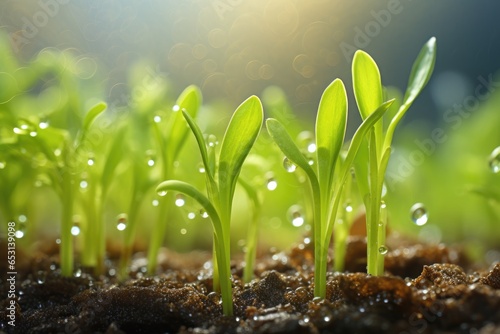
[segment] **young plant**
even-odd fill
[[[61,230],[61,244],[60,253],[61,273],[65,276],[71,276],[73,272],[74,255],[73,252],[73,236],[70,231],[73,225],[73,209],[77,190],[75,186],[76,182],[75,175],[81,165],[84,154],[84,148],[88,143],[88,136],[93,122],[106,108],[106,104],[101,102],[97,104],[88,111],[84,118],[77,136],[73,139],[68,131],[56,128],[50,126],[46,127],[25,121],[29,128],[36,129],[37,136],[30,136],[30,140],[36,145],[38,151],[43,153],[48,162],[44,169],[51,181],[52,186],[60,198],[62,205]]]
[[[356,131],[349,146],[345,160],[339,159],[340,151],[344,141],[348,113],[347,104],[347,96],[342,80],[336,79],[326,88],[320,100],[316,121],[316,141],[317,167],[313,168],[293,141],[283,125],[275,119],[268,119],[266,123],[268,132],[287,158],[304,170],[309,180],[312,189],[314,213],[313,235],[315,251],[315,262],[314,295],[325,299],[326,293],[326,271],[328,250],[341,197],[341,193],[355,156],[365,135],[382,116],[393,102],[389,101],[377,107],[364,121]],[[334,172],[338,168],[338,173]]]
[[[364,142],[363,147],[356,159],[355,166],[358,185],[366,208],[367,246],[367,272],[372,275],[382,275],[384,266],[384,255],[387,251],[385,244],[385,221],[381,220],[381,207],[385,207],[382,201],[383,182],[391,151],[391,143],[396,126],[430,79],[434,66],[436,54],[436,40],[433,36],[423,47],[413,65],[406,92],[401,105],[395,114],[387,118],[388,124],[385,130],[382,120],[378,121]],[[368,119],[374,109],[382,103],[383,95],[380,73],[375,61],[365,52],[359,50],[355,54],[352,66],[354,92],[359,111],[363,119]]]
[[[161,166],[160,179],[173,179],[173,166],[186,140],[188,132],[182,112],[187,112],[193,119],[197,114],[202,102],[201,91],[195,86],[188,86],[179,96],[174,107],[166,118],[156,115],[152,122],[152,128],[156,145],[160,153],[158,161],[148,159],[133,159],[131,163],[134,174],[133,178],[132,193],[128,215],[129,219],[125,235],[124,253],[122,257],[120,273],[124,275],[130,258],[136,230],[138,211],[145,195],[158,180],[152,175],[150,161],[154,165],[158,162]],[[151,241],[148,251],[148,274],[153,274],[156,269],[158,252],[164,239],[167,225],[167,217],[172,201],[168,198],[162,198],[156,224],[156,233],[152,234]]]
[[[189,113],[183,110],[182,112],[197,141],[205,170],[207,193],[207,197],[191,185],[185,182],[174,180],[168,180],[163,182],[157,187],[157,191],[160,196],[165,196],[168,191],[180,192],[195,199],[209,215],[213,226],[214,250],[214,286],[216,286],[216,273],[217,271],[222,297],[224,315],[233,315],[230,263],[230,224],[233,198],[235,188],[242,165],[254,143],[260,131],[263,120],[263,112],[261,102],[256,96],[252,96],[243,102],[235,111],[226,130],[217,161],[215,152],[207,150],[207,144],[200,129]]]
[[[245,258],[245,265],[243,273],[243,281],[246,283],[250,282],[253,278],[253,273],[256,256],[257,243],[258,225],[262,208],[262,200],[260,195],[256,189],[247,181],[241,177],[237,180],[244,190],[251,203],[252,212],[247,234]]]

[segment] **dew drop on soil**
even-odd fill
[[[292,205],[288,210],[288,216],[293,226],[298,227],[302,226],[303,225],[305,221],[302,212],[302,207],[298,205]]]
[[[500,146],[493,150],[489,157],[489,166],[492,172],[496,174],[500,172]]]
[[[177,207],[181,207],[184,206],[186,201],[184,195],[180,194],[177,194],[175,198],[175,204]]]
[[[295,172],[295,171],[297,167],[288,157],[285,157],[283,160],[283,166],[287,172],[291,173]]]
[[[121,231],[125,230],[127,226],[128,218],[126,214],[124,212],[117,217],[117,227],[116,225],[117,230]]]
[[[387,247],[382,245],[382,247],[381,245],[378,249],[378,252],[382,255],[386,255],[388,253],[388,249]]]
[[[267,179],[267,184],[266,186],[269,191],[273,191],[277,188],[278,184],[275,178],[271,177]]]
[[[422,226],[426,224],[428,220],[428,215],[427,211],[422,203],[417,203],[412,206],[410,210],[411,218],[415,225],[420,226]]]
[[[74,273],[74,277],[81,277],[82,273],[81,269],[77,269]]]
[[[217,305],[221,303],[221,299],[220,295],[216,292],[210,292],[207,296],[207,298],[215,304],[217,304]]]

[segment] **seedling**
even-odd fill
[[[315,262],[314,293],[316,297],[326,298],[326,271],[328,250],[341,197],[341,193],[355,156],[365,136],[368,132],[390,106],[392,101],[379,105],[364,121],[356,131],[349,146],[345,160],[339,158],[344,139],[347,121],[347,97],[344,85],[340,79],[336,79],[326,88],[320,100],[316,121],[316,128],[317,168],[312,167],[293,141],[283,125],[275,119],[268,119],[266,123],[268,132],[287,158],[304,170],[309,180],[312,190],[314,213],[313,233],[315,252]],[[334,172],[338,169],[338,173]]]
[[[251,203],[252,212],[251,215],[251,220],[248,228],[246,244],[245,261],[245,265],[243,275],[243,281],[246,283],[250,282],[253,278],[254,265],[256,258],[257,239],[258,229],[258,224],[262,208],[262,200],[260,195],[251,184],[247,181],[240,177],[238,181],[245,191]]]
[[[367,243],[367,270],[369,274],[378,275],[383,274],[384,256],[387,251],[385,244],[385,222],[381,217],[382,195],[384,178],[391,151],[391,143],[396,126],[430,79],[434,66],[436,54],[436,40],[433,36],[423,47],[413,65],[406,92],[401,105],[395,114],[388,116],[388,125],[385,130],[381,119],[370,132],[361,149],[356,159],[355,165],[357,181],[366,209]],[[366,52],[356,51],[353,61],[352,68],[354,92],[359,111],[364,120],[368,119],[372,113],[383,101],[383,92],[379,70],[375,62]]]
[[[189,86],[179,96],[174,106],[164,120],[160,115],[156,115],[151,119],[151,123],[155,141],[159,153],[157,160],[150,157],[146,159],[135,159],[139,154],[135,155],[131,161],[133,172],[132,196],[130,202],[127,227],[125,231],[125,251],[122,258],[120,272],[124,274],[132,252],[132,248],[137,227],[137,218],[139,207],[148,191],[158,181],[151,173],[152,167],[157,163],[161,164],[161,179],[173,179],[173,166],[186,140],[188,132],[182,113],[187,112],[193,119],[198,112],[202,101],[201,93],[196,86]],[[171,200],[165,197],[159,204],[159,211],[155,229],[148,251],[148,271],[151,275],[155,272],[157,264],[157,256],[166,232],[168,214]]]
[[[263,120],[263,112],[261,102],[256,96],[252,96],[243,102],[235,111],[226,130],[217,162],[215,151],[207,149],[207,144],[200,129],[188,112],[182,112],[197,141],[205,171],[206,179],[207,197],[193,186],[185,182],[174,180],[168,180],[163,182],[157,187],[157,191],[160,196],[165,196],[168,191],[180,192],[195,199],[209,215],[212,223],[214,234],[214,250],[215,254],[214,269],[214,277],[217,270],[222,297],[224,315],[233,315],[230,263],[230,224],[233,198],[235,188],[242,165],[254,143],[260,131]]]

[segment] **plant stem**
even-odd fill
[[[157,264],[157,260],[158,252],[164,239],[167,227],[167,217],[169,209],[169,206],[172,201],[172,197],[168,194],[164,197],[160,198],[158,218],[156,224],[156,229],[155,234],[153,234],[150,246],[148,250],[148,260],[147,271],[149,275],[154,275],[156,271]]]
[[[61,170],[62,174],[63,189],[62,208],[61,237],[61,247],[60,251],[61,261],[61,274],[68,277],[72,275],[74,263],[73,252],[73,237],[71,233],[73,210],[73,200],[72,177],[68,167]]]

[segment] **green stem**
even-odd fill
[[[71,233],[73,210],[73,200],[72,177],[70,171],[67,169],[62,169],[63,194],[62,203],[61,241],[60,259],[61,265],[61,272],[63,276],[70,277],[73,273],[74,260],[73,255],[73,237]]]
[[[253,279],[253,275],[254,265],[256,257],[256,245],[258,226],[258,214],[255,212],[257,208],[254,208],[254,213],[251,221],[249,227],[247,239],[247,244],[246,246],[247,250],[245,256],[245,266],[243,275],[243,279],[245,283],[249,282]]]
[[[216,292],[220,292],[221,287],[220,285],[220,281],[218,265],[218,256],[217,243],[216,245],[217,239],[215,234],[214,232],[213,239],[213,251],[212,256],[213,270],[212,279],[213,291]]]
[[[167,227],[167,220],[168,210],[169,206],[172,201],[172,197],[168,195],[159,199],[159,211],[158,218],[156,223],[155,232],[152,236],[151,243],[148,250],[148,260],[147,271],[149,275],[154,275],[156,271],[157,263],[157,258],[159,250],[164,239]]]

